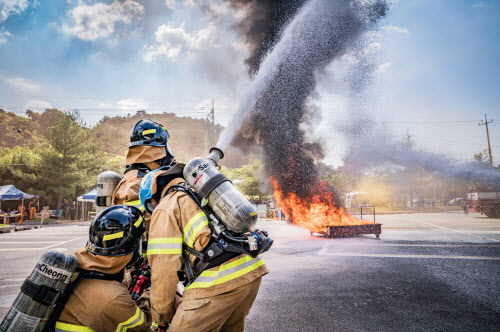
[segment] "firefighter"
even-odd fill
[[[18,224],[23,224],[24,218],[25,208],[23,204],[19,204],[18,209],[18,216],[16,218],[16,222],[20,223]]]
[[[79,264],[79,280],[57,321],[55,328],[55,332],[80,331],[90,332],[125,331],[148,331],[151,326],[151,314],[148,301],[146,296],[142,296],[134,302],[131,297],[126,286],[122,284],[124,269],[137,260],[140,239],[145,229],[142,214],[138,208],[122,205],[111,207],[101,212],[91,224],[87,245],[76,252]]]
[[[36,218],[36,204],[35,200],[34,200],[30,202],[29,206],[30,218],[28,219],[32,220]]]
[[[178,271],[182,271],[182,262],[186,257],[194,267],[195,257],[191,255],[183,257],[183,245],[201,252],[209,243],[212,235],[206,215],[196,203],[184,192],[176,191],[166,194],[170,187],[184,182],[182,175],[184,164],[177,164],[170,168],[163,168],[151,172],[142,180],[140,193],[141,201],[146,205],[146,210],[154,210],[150,224],[147,255],[151,268],[152,277],[151,300],[153,320],[164,330],[173,331],[243,331],[246,316],[249,312],[260,287],[261,277],[268,272],[263,260],[259,257],[253,258],[243,253],[218,263],[218,265],[202,272],[197,279],[185,288],[181,305],[175,310],[175,300],[176,286],[179,282]]]
[[[145,174],[151,170],[170,165],[176,162],[168,144],[169,135],[165,127],[158,123],[147,119],[137,122],[131,132],[130,137],[131,143],[129,147],[126,159],[126,168],[124,176],[118,184],[113,194],[112,202],[113,206],[122,204],[134,206],[144,211],[139,199],[139,191],[140,183]],[[149,225],[150,215],[144,212],[144,216],[146,223],[146,235]]]

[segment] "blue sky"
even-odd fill
[[[215,99],[217,121],[226,125],[250,83],[244,62],[248,52],[243,39],[233,27],[241,17],[241,13],[216,0],[179,0],[145,1],[137,0],[103,1],[45,1],[5,0],[0,3],[0,105],[21,115],[28,108],[38,111],[51,107],[79,109],[89,123],[95,123],[104,115],[122,115],[144,109],[153,112],[175,112],[181,115],[205,117],[207,113],[199,107],[209,106],[210,100]],[[382,21],[376,37],[374,58],[377,66],[372,88],[374,97],[373,117],[385,123],[397,138],[409,131],[419,148],[445,154],[465,160],[486,148],[485,128],[478,126],[476,120],[484,119],[484,113],[497,121],[490,128],[494,160],[500,162],[500,63],[500,1],[402,0],[393,2],[389,16]],[[341,154],[334,151],[329,156],[328,163],[341,164]]]

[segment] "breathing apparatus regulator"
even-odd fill
[[[196,257],[194,269],[189,265],[189,261],[185,256],[185,271],[187,279],[185,285],[190,284],[204,270],[217,266],[243,253],[255,257],[269,249],[274,241],[268,237],[268,232],[255,229],[255,225],[257,221],[257,212],[254,206],[238,191],[227,177],[219,172],[217,162],[225,156],[220,149],[214,147],[210,151],[210,155],[206,158],[197,157],[191,160],[185,165],[183,172],[184,184],[172,185],[168,190],[165,195],[175,191],[181,191],[187,194],[202,210],[207,215],[212,233],[212,239],[203,251],[199,252],[184,245],[183,256],[186,251]],[[148,212],[152,213],[154,206],[151,202],[153,197],[150,192],[151,184],[155,170],[149,173],[142,181],[140,195],[142,203]]]

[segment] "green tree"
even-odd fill
[[[231,171],[230,177],[238,190],[240,190],[244,195],[251,196],[258,196],[260,197],[264,195],[259,188],[259,182],[257,177],[257,173],[260,166],[260,160],[254,160],[249,164],[245,165],[240,168],[236,168]]]
[[[52,202],[56,199],[57,205],[57,214],[60,210],[62,201],[64,197],[75,198],[77,188],[88,188],[95,182],[97,174],[106,167],[106,153],[98,151],[98,146],[91,138],[91,131],[85,128],[85,124],[77,111],[71,111],[69,112],[59,113],[51,123],[44,136],[46,143],[44,148],[40,150],[41,161],[40,173],[37,180],[45,195],[52,197]]]
[[[19,189],[26,192],[32,193],[36,188],[35,182],[39,171],[38,165],[40,164],[40,156],[35,149],[29,147],[17,146],[11,149],[7,148],[0,148],[0,179],[2,179],[1,185],[14,184]]]

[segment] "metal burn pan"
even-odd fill
[[[356,225],[340,226],[327,226],[327,230],[326,235],[328,237],[347,237],[358,236],[364,234],[374,234],[378,239],[381,233],[381,228],[382,224],[376,223],[371,224]]]

